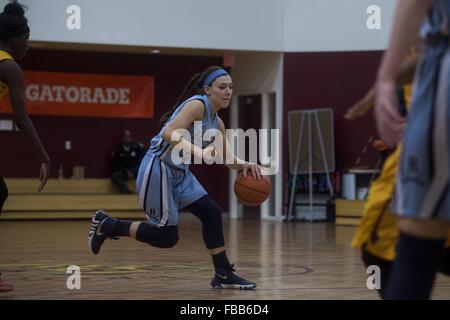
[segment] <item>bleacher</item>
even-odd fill
[[[143,211],[138,202],[138,198],[136,194],[126,195],[118,194],[112,183],[109,179],[49,179],[45,188],[40,194],[37,191],[39,184],[39,180],[35,179],[30,179],[4,178],[9,190],[9,195],[0,218],[1,220],[24,219],[90,219],[94,212],[101,209],[111,212],[114,217],[126,219],[144,219]],[[129,185],[134,191],[135,187],[135,181],[128,181]]]
[[[336,219],[335,224],[340,225],[356,226],[360,223],[364,207],[365,200],[355,200],[339,199],[335,199],[335,209]]]
[[[45,188],[41,193],[36,192],[40,181],[33,179],[4,178],[9,190],[9,196],[0,219],[5,220],[28,219],[90,219],[94,212],[100,209],[108,210],[114,217],[125,219],[144,219],[143,209],[138,204],[137,194],[125,195],[118,194],[110,179],[49,179]],[[336,224],[355,226],[359,224],[363,211],[364,201],[356,200],[336,199]],[[135,181],[128,181],[130,188],[135,189]]]

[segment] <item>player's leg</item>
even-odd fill
[[[392,267],[393,262],[376,256],[371,253],[363,248],[361,252],[362,254],[362,259],[366,268],[374,265],[379,267],[380,271],[380,277],[381,281],[380,285],[380,289],[377,290],[381,298],[384,298],[388,282]]]
[[[6,184],[3,179],[4,178],[0,177],[0,214],[1,214],[3,206],[8,196],[8,190]],[[0,292],[6,292],[14,290],[13,286],[7,283],[1,279],[1,272],[0,274]]]
[[[227,257],[223,232],[222,218],[222,214],[221,210],[213,200],[207,194],[194,202],[186,206],[185,209],[192,213],[202,221],[202,233],[204,242],[211,255],[215,271],[215,275],[211,282],[212,287],[220,289],[225,289],[229,288],[234,289],[252,289],[256,287],[255,283],[247,280],[238,276],[234,272],[234,265],[230,263]]]
[[[161,248],[170,248],[176,245],[178,241],[178,210],[172,197],[172,184],[170,170],[159,159],[149,156],[145,156],[138,174],[137,183],[137,189],[139,192],[139,201],[143,207],[149,223],[141,222],[135,222],[116,219],[108,215],[106,211],[100,210],[93,216],[90,230],[88,238],[88,245],[92,254],[98,254],[105,240],[109,238],[117,239],[121,237],[130,237],[153,246]]]
[[[178,227],[174,225],[159,227],[146,222],[136,222],[117,219],[110,216],[103,210],[99,210],[94,216],[92,220],[91,229],[88,239],[88,243],[91,253],[98,254],[105,240],[109,238],[114,239],[118,239],[121,237],[130,237],[158,248],[170,248],[176,245],[178,241]]]
[[[400,234],[397,252],[397,256],[394,262],[390,278],[385,297],[387,299],[429,299],[430,297],[436,274],[441,266],[444,250],[444,245],[450,225],[449,223],[441,220],[421,220],[409,218],[399,218],[399,224]]]
[[[1,214],[4,204],[6,201],[8,197],[8,189],[6,184],[2,177],[0,177],[0,214]]]

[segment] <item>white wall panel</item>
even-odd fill
[[[282,52],[361,50],[380,50],[386,47],[396,0],[229,0],[225,1],[209,0],[65,0],[22,0],[29,8],[27,13],[32,30],[31,39],[35,41],[118,45],[232,50]],[[65,13],[70,5],[77,5],[80,9],[81,29],[68,30],[66,22],[71,14]],[[380,29],[370,30],[367,26],[367,21],[371,15],[366,9],[375,4],[380,10]],[[1,7],[8,1],[0,0]]]

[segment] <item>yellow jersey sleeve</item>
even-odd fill
[[[5,98],[8,93],[8,87],[5,82],[0,81],[0,101],[1,101]],[[7,59],[12,60],[14,60],[11,55],[6,52],[2,50],[0,50],[0,62]]]

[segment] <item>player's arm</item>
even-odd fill
[[[24,96],[23,75],[20,67],[14,60],[5,60],[2,64],[2,69],[4,76],[4,81],[8,86],[14,121],[17,126],[31,144],[33,150],[42,163],[40,173],[40,179],[41,183],[39,187],[39,191],[42,190],[46,183],[50,169],[50,159],[41,141],[37,132],[26,111]]]
[[[350,121],[354,120],[364,115],[374,106],[375,100],[375,83],[362,99],[355,103],[352,107],[348,109],[345,115],[345,118]],[[414,52],[411,56],[407,58],[402,62],[396,82],[399,85],[403,85],[412,82],[415,72],[416,67],[420,56],[419,52]]]
[[[202,158],[203,154],[203,149],[193,144],[189,141],[185,139],[179,129],[186,129],[195,121],[201,121],[203,117],[204,113],[204,106],[202,102],[198,100],[193,100],[188,102],[174,118],[166,127],[163,132],[162,136],[164,140],[174,146],[180,144],[180,146],[183,150],[190,151],[193,155],[197,157]]]
[[[218,125],[221,135],[221,143],[218,143],[219,146],[223,146],[216,149],[219,153],[219,157],[224,160],[224,163],[228,168],[236,170],[242,170],[245,177],[248,171],[251,171],[253,178],[257,179],[261,179],[261,168],[256,164],[247,162],[239,158],[235,155],[231,149],[230,145],[226,136],[225,126],[222,120],[218,116]]]
[[[395,15],[393,29],[391,35],[388,49],[383,56],[381,64],[377,74],[375,108],[375,115],[378,133],[390,148],[395,145],[402,139],[405,120],[400,114],[398,110],[398,103],[396,95],[396,80],[399,74],[400,65],[408,49],[414,42],[421,23],[432,3],[432,0],[399,0]]]
[[[400,67],[398,75],[396,78],[396,83],[399,85],[404,85],[410,83],[412,83],[414,78],[416,68],[420,58],[422,52],[418,50],[417,50],[413,53],[403,61]]]

